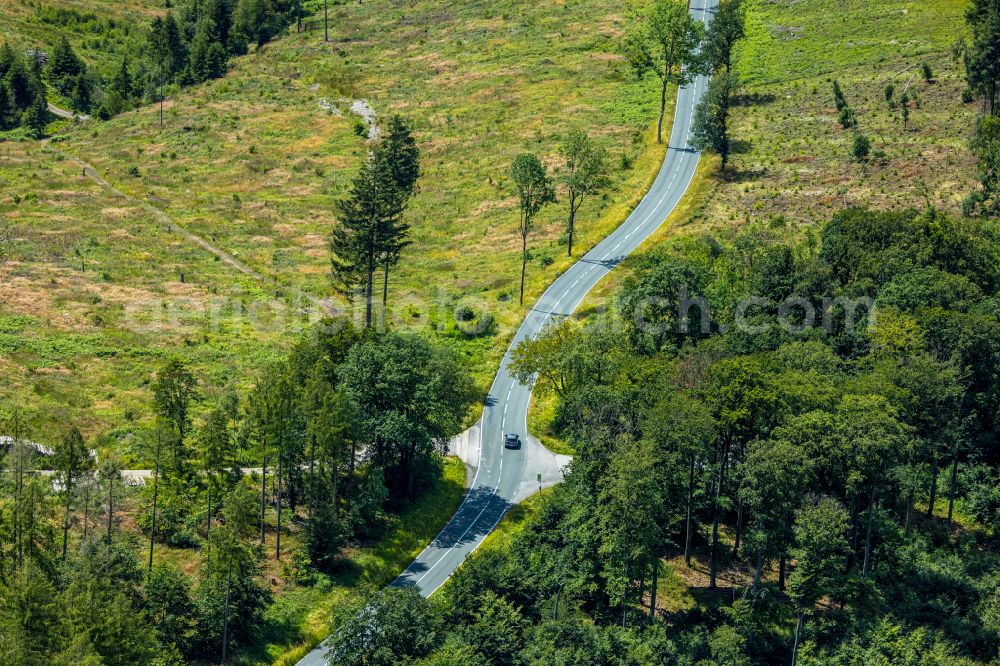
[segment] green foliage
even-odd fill
[[[208,557],[200,573],[200,581],[194,601],[198,620],[194,640],[194,651],[205,656],[219,654],[228,605],[228,641],[230,650],[244,648],[255,644],[262,628],[265,609],[271,601],[271,591],[260,582],[262,549],[245,545],[227,528],[213,530],[209,545]]]
[[[174,437],[172,443],[172,459],[175,470],[180,470],[186,458],[184,450],[187,435],[191,425],[191,415],[190,410],[191,402],[198,397],[196,380],[184,361],[178,358],[172,358],[158,371],[153,386],[154,400],[158,415],[173,425]]]
[[[510,177],[517,189],[519,204],[519,231],[522,242],[522,264],[520,288],[520,304],[523,305],[524,295],[525,269],[529,258],[527,243],[528,234],[532,231],[534,219],[543,206],[556,201],[555,190],[545,168],[537,157],[531,154],[520,154],[515,159],[510,170]]]
[[[725,73],[712,77],[707,92],[696,107],[694,122],[691,132],[691,145],[700,150],[705,150],[717,153],[721,158],[720,170],[724,171],[730,154],[729,115],[733,97],[738,90],[739,82],[735,74]]]
[[[736,43],[745,36],[745,13],[740,0],[722,0],[715,11],[714,16],[708,25],[702,48],[702,56],[705,61],[704,67],[708,74],[724,67],[727,76],[732,71],[733,55]]]
[[[565,139],[559,151],[566,162],[566,174],[560,179],[566,188],[569,207],[569,218],[567,227],[568,255],[572,257],[572,250],[575,227],[576,215],[584,200],[605,190],[612,184],[609,175],[608,155],[605,148],[594,141],[584,131],[573,130]]]
[[[835,106],[838,112],[843,112],[844,108],[849,108],[849,104],[848,104],[838,81],[835,78],[832,82],[833,95]]]
[[[386,483],[395,496],[413,497],[419,485],[424,481],[437,444],[457,431],[472,401],[471,385],[452,354],[430,344],[420,337],[412,334],[385,333],[371,336],[352,347],[338,373],[347,395],[357,406],[358,439],[370,443],[369,455],[374,464],[385,471]]]
[[[970,147],[979,160],[977,168],[981,190],[977,193],[980,208],[985,214],[994,215],[1000,212],[1000,117],[994,116],[987,116],[979,120]]]
[[[169,565],[156,565],[150,570],[143,592],[143,606],[150,620],[156,628],[157,640],[161,646],[173,646],[182,653],[186,653],[189,649],[197,619],[196,608],[190,596],[191,581],[178,569]]]
[[[658,124],[657,141],[662,143],[662,130],[666,101],[666,91],[669,84],[684,85],[698,70],[698,50],[704,35],[704,25],[693,18],[684,4],[673,0],[654,0],[651,6],[629,29],[623,39],[621,48],[637,76],[641,77],[648,72],[653,72],[660,81],[660,115]],[[731,36],[729,29],[720,32],[719,38],[726,39]]]
[[[863,162],[869,157],[871,145],[870,141],[867,136],[859,132],[856,132],[854,138],[852,150],[852,155],[855,160],[859,162]]]
[[[857,127],[857,123],[855,114],[852,108],[848,106],[844,106],[839,110],[838,121],[843,129],[848,129]]]
[[[638,654],[676,655],[680,663],[778,663],[794,651],[797,663],[841,664],[857,654],[958,664],[986,663],[992,656],[993,568],[998,560],[987,526],[997,521],[995,417],[997,380],[983,376],[983,367],[997,367],[996,344],[987,340],[995,322],[996,264],[992,229],[930,212],[887,213],[852,209],[837,214],[824,227],[820,244],[787,244],[756,227],[716,241],[683,239],[634,264],[612,313],[579,322],[562,321],[514,349],[513,371],[555,394],[558,432],[577,452],[566,481],[540,500],[541,506],[506,545],[473,557],[446,587],[452,644],[479,645],[483,605],[505,609],[491,620],[508,626],[502,662],[571,658],[627,664]],[[636,308],[648,321],[653,302],[670,332],[686,302],[679,285],[692,278],[714,322],[703,333],[654,344],[649,323],[627,336]],[[830,310],[831,322],[789,334],[780,303],[793,297]],[[708,588],[728,586],[720,597],[707,596],[680,558],[682,550],[696,571],[708,573]],[[747,332],[732,313],[748,299],[762,300]],[[917,513],[936,494],[947,494],[952,532],[947,532],[940,501],[923,519]],[[588,347],[606,361],[601,376],[586,375]],[[649,627],[631,644],[622,628],[640,621]],[[871,297],[871,304],[852,314],[845,296]],[[670,647],[656,642],[662,619],[670,628]]]
[[[970,88],[984,98],[984,108],[992,115],[998,115],[998,94],[1000,86],[1000,8],[982,0],[975,0],[967,10],[966,18],[973,34],[973,40],[964,53],[967,80]]]
[[[413,588],[390,588],[380,592],[362,608],[350,607],[343,614],[343,619],[329,640],[328,663],[349,666],[392,666],[402,659],[408,661],[429,655],[440,642],[441,621],[434,607]]]
[[[386,282],[390,266],[398,261],[400,252],[408,245],[409,226],[401,219],[415,182],[408,179],[419,174],[417,162],[405,163],[414,158],[405,135],[405,124],[395,128],[397,138],[369,153],[362,165],[359,173],[352,182],[350,196],[337,204],[339,224],[333,231],[331,246],[334,256],[331,260],[335,281],[343,293],[352,296],[355,289],[361,291],[366,303],[366,327],[373,324],[374,273],[381,264],[384,268]]]

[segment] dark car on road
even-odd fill
[[[507,434],[504,440],[504,444],[505,448],[510,449],[517,449],[521,448],[521,441],[517,434],[509,433],[511,434]]]

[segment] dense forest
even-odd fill
[[[1000,266],[995,225],[955,220],[932,211],[890,213],[846,208],[813,236],[793,245],[780,240],[785,227],[752,228],[725,239],[702,236],[676,240],[644,259],[620,290],[611,310],[580,323],[566,319],[515,352],[515,367],[527,381],[537,372],[541,389],[559,393],[557,429],[577,450],[566,481],[551,492],[508,549],[488,550],[461,568],[439,601],[425,602],[411,592],[390,590],[371,606],[363,621],[383,630],[366,634],[353,624],[334,636],[334,663],[386,664],[421,657],[420,664],[765,664],[955,664],[992,663],[1000,643],[1000,452],[996,446],[1000,421]],[[660,580],[688,580],[695,601],[690,608],[664,607]],[[426,627],[420,640],[396,633],[409,626]]]
[[[142,104],[161,101],[168,89],[224,76],[231,57],[247,54],[251,46],[259,49],[301,15],[301,4],[288,0],[182,0],[146,26],[121,24],[69,8],[41,9],[43,22],[72,31],[78,30],[104,40],[116,37],[122,46],[116,67],[109,71],[95,71],[78,55],[64,34],[49,53],[37,47],[18,53],[7,42],[0,47],[0,132],[22,128],[21,134],[40,138],[49,120],[48,101],[53,95],[77,114],[91,114],[106,119]]]

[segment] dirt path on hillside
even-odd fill
[[[248,266],[233,256],[175,222],[169,215],[146,201],[133,196],[117,188],[102,177],[92,165],[46,141],[48,148],[81,166],[84,174],[103,188],[115,195],[122,198],[139,207],[152,216],[171,231],[177,233],[190,242],[197,245],[217,257],[223,262],[238,271],[259,281],[272,285],[281,286],[275,279],[266,276]],[[333,310],[328,300],[318,298],[303,291],[298,293],[326,314],[333,315]]]

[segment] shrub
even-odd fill
[[[856,126],[856,119],[853,110],[848,106],[844,106],[840,111],[838,120],[843,129],[848,129]]]
[[[855,159],[860,162],[865,160],[869,156],[870,150],[870,140],[863,134],[859,132],[855,134],[852,152]]]
[[[355,134],[362,138],[367,138],[369,132],[368,127],[364,121],[359,118],[356,118],[353,123],[353,130]]]
[[[921,67],[924,80],[929,83],[933,81],[933,73],[931,68],[928,63],[924,62]]]
[[[968,194],[963,200],[961,206],[962,214],[967,217],[971,217],[975,215],[982,200],[981,194],[977,189]]]
[[[844,109],[848,108],[849,106],[837,80],[833,80],[832,83],[833,92],[835,105],[837,110],[842,113]]]
[[[890,101],[893,99],[894,91],[894,85],[890,83],[885,86],[884,93],[886,101]]]
[[[974,101],[975,97],[973,91],[969,88],[964,88],[961,94],[961,100],[964,104],[968,104]]]

